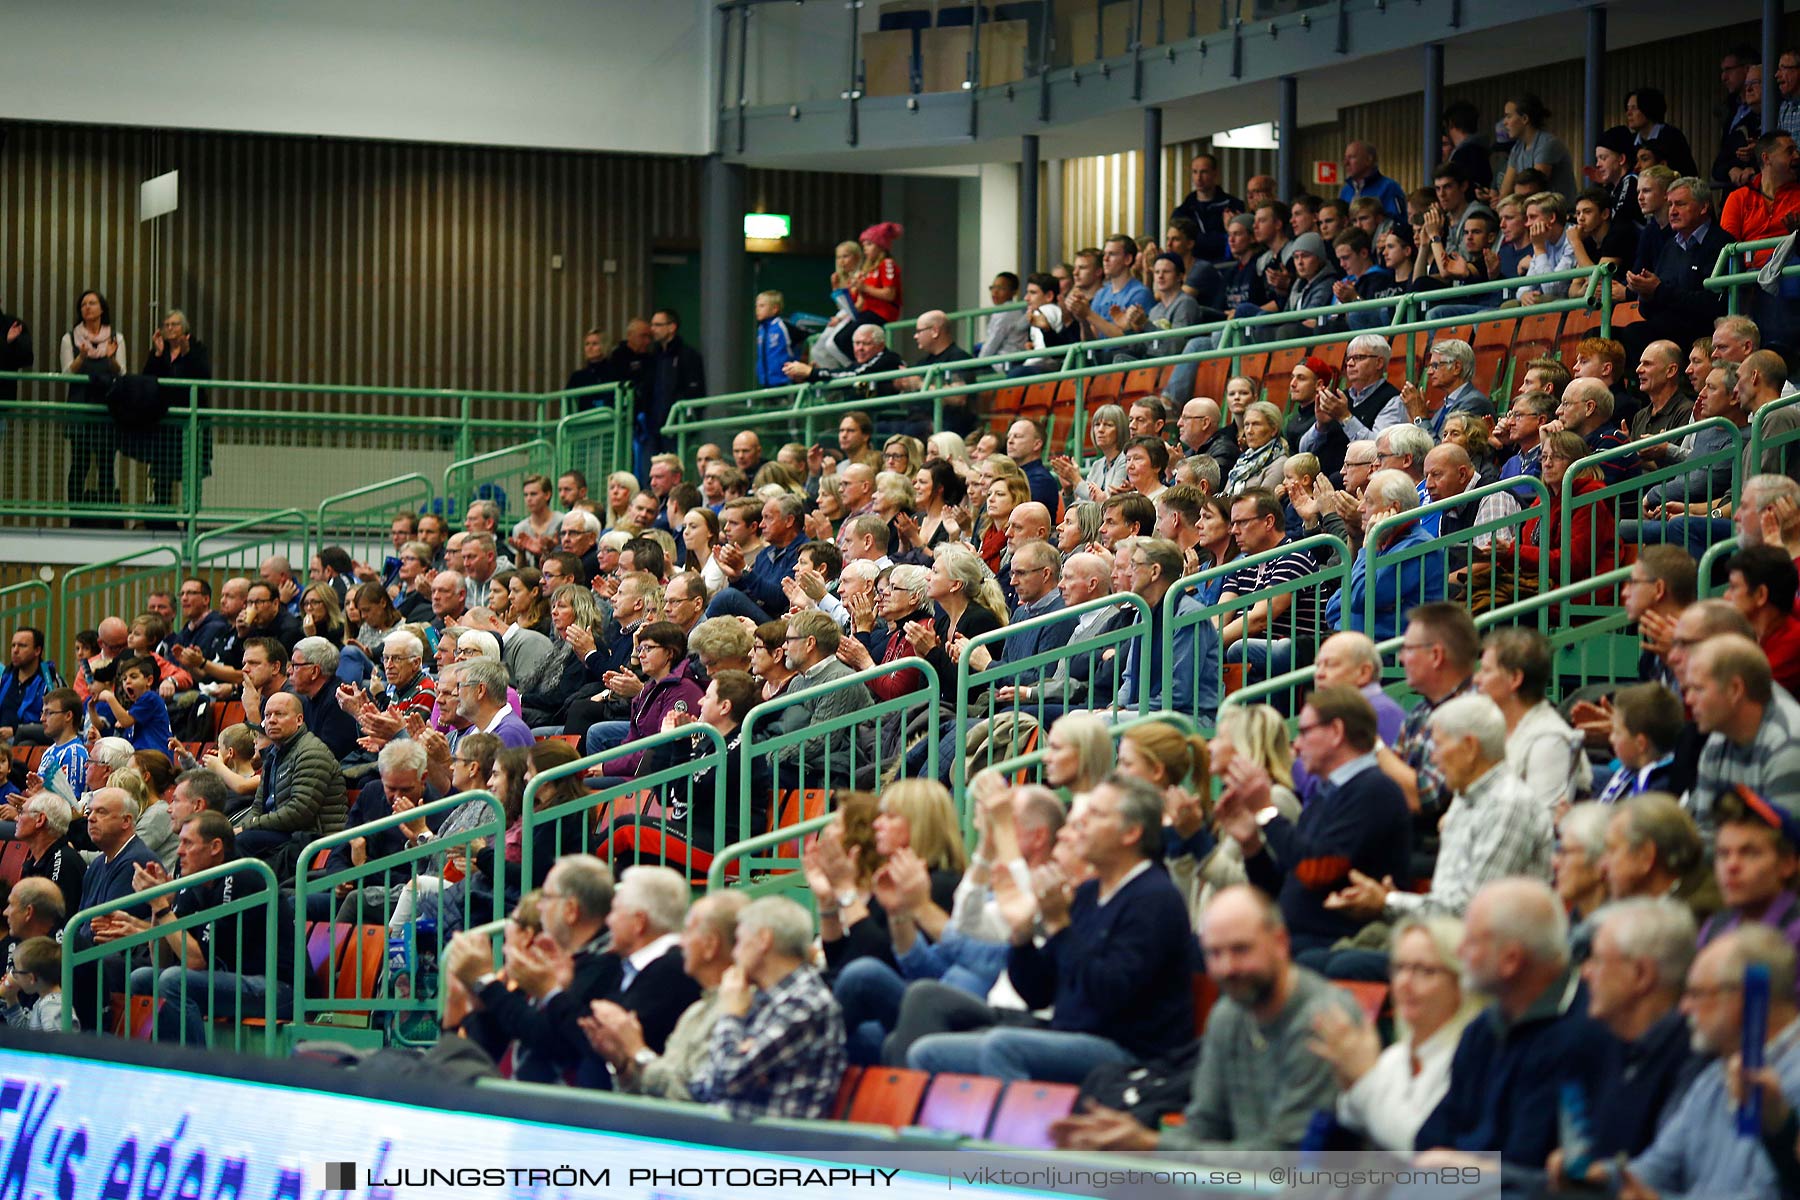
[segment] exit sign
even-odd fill
[[[1335,161],[1316,161],[1313,163],[1312,182],[1316,185],[1325,185],[1336,186],[1340,184],[1339,171],[1339,164]]]

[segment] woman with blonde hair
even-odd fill
[[[924,463],[940,460],[947,461],[958,474],[966,480],[970,477],[974,470],[967,443],[961,435],[947,431],[941,431],[928,438],[925,444]]]
[[[876,513],[891,523],[900,515],[911,511],[914,498],[914,490],[911,477],[891,470],[883,470],[876,475],[873,500]]]
[[[309,584],[301,593],[302,630],[306,636],[317,636],[341,648],[348,631],[343,608],[335,589],[326,583]]]
[[[983,497],[982,511],[977,521],[979,554],[990,570],[998,571],[1006,560],[1011,547],[1007,539],[1007,522],[1014,509],[1030,500],[1030,488],[1024,474],[996,476]]]
[[[1004,604],[998,586],[978,556],[964,544],[948,543],[939,546],[933,559],[927,593],[934,606],[931,623],[914,622],[903,629],[914,653],[932,665],[940,680],[955,680],[957,666],[947,653],[947,646],[958,636],[972,638],[995,630],[1005,625]]]
[[[778,462],[766,462],[757,471],[752,481],[752,491],[760,494],[762,489],[771,485],[778,486],[790,494],[804,495],[804,489],[789,471]]]
[[[1284,718],[1272,706],[1260,705],[1224,705],[1219,713],[1213,737],[1208,746],[1207,769],[1213,779],[1222,782],[1239,754],[1267,771],[1272,781],[1271,812],[1297,821],[1301,809],[1292,774],[1293,755]],[[1176,842],[1166,860],[1171,875],[1189,899],[1191,912],[1197,921],[1211,897],[1221,888],[1247,881],[1241,848],[1232,837],[1218,838],[1212,826],[1211,804],[1181,796],[1171,805],[1170,820]]]
[[[1386,1151],[1410,1151],[1419,1128],[1447,1093],[1452,1059],[1466,1025],[1482,1008],[1480,996],[1462,986],[1462,966],[1457,950],[1463,935],[1463,922],[1453,916],[1441,914],[1401,919],[1391,934],[1388,969],[1397,1040],[1384,1050],[1374,1025],[1356,1020],[1333,1006],[1322,1006],[1314,1018],[1311,1050],[1332,1066],[1340,1091],[1337,1106],[1338,1121]]]
[[[882,453],[882,471],[899,473],[909,477],[917,471],[924,461],[924,446],[917,438],[903,434],[895,434],[888,437],[884,443]]]
[[[1071,712],[1057,719],[1051,726],[1047,737],[1043,763],[1042,780],[1046,786],[1067,794],[1089,791],[1114,767],[1114,746],[1111,728],[1103,719],[1089,712]]]
[[[627,522],[630,502],[641,488],[635,475],[628,471],[615,471],[607,477],[603,510],[598,514],[605,528],[611,529]]]

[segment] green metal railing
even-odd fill
[[[409,1018],[432,1027],[438,1004],[433,974],[422,969],[427,955],[442,964],[447,941],[445,913],[459,911],[463,928],[505,918],[508,882],[516,877],[502,850],[506,826],[503,804],[489,792],[474,791],[443,798],[312,840],[301,853],[295,888],[296,979],[307,978],[307,915],[312,898],[319,895],[331,909],[331,921],[346,915],[352,931],[338,970],[330,973],[318,995],[297,986],[294,1005],[296,1026],[318,1025],[327,1013],[339,1024],[354,1022],[367,1013],[388,1014],[402,1040],[431,1040],[431,1036],[408,1038],[402,1024]],[[364,863],[313,872],[312,865],[320,856],[384,834],[416,820],[448,815],[469,803],[480,803],[490,815],[452,835],[386,854],[369,854]],[[405,886],[413,887],[412,953],[404,971],[393,973],[387,954],[387,937]],[[490,897],[481,901],[473,885],[475,849],[483,842],[494,849]],[[450,850],[462,850],[466,873],[461,888],[445,880],[435,860]],[[436,923],[432,937],[423,944],[416,939],[420,919],[428,917]],[[419,876],[439,879],[442,885],[429,892],[412,881]],[[339,993],[339,981],[350,983],[349,994]],[[382,981],[374,988],[362,986],[373,978]],[[373,937],[360,936],[363,930],[377,931]]]
[[[354,562],[367,564],[380,578],[386,557],[399,554],[389,538],[393,518],[400,513],[417,514],[430,508],[434,494],[432,482],[423,474],[412,472],[329,496],[319,502],[313,529],[314,544],[322,549],[335,544],[345,549]]]
[[[1369,557],[1365,578],[1370,581],[1364,594],[1360,630],[1373,636],[1391,621],[1396,634],[1403,614],[1414,605],[1446,599],[1451,592],[1452,574],[1460,570],[1472,581],[1467,585],[1473,592],[1485,566],[1489,580],[1526,584],[1534,593],[1546,590],[1551,583],[1547,554],[1540,554],[1535,568],[1524,562],[1525,525],[1550,513],[1550,494],[1540,478],[1529,476],[1499,481],[1383,518],[1369,531],[1364,551]],[[1427,519],[1473,504],[1477,511],[1485,498],[1527,489],[1535,493],[1531,503],[1487,521],[1472,521],[1467,528],[1416,544],[1383,546],[1388,534]],[[1428,559],[1438,559],[1436,575],[1443,588],[1433,588]],[[1385,590],[1376,584],[1391,569],[1393,589]],[[1409,562],[1418,564],[1411,585],[1405,579]],[[1538,534],[1540,541],[1552,533],[1540,523]],[[1347,609],[1352,602],[1347,592],[1343,604]]]
[[[1043,771],[1048,752],[1046,740],[1040,740],[1036,749],[991,763],[987,769],[1015,784],[1044,784]],[[1117,719],[1109,727],[1115,743],[1130,729],[1157,722],[1171,725],[1185,733],[1200,733],[1200,726],[1191,715],[1175,712],[1159,712]],[[972,812],[971,806],[966,802],[966,787],[955,794],[959,808]],[[973,836],[965,828],[965,839]]]
[[[1759,407],[1751,414],[1748,461],[1752,464],[1751,474],[1795,474],[1795,469],[1800,467],[1800,455],[1790,448],[1800,441],[1800,427],[1771,434],[1766,432],[1766,425],[1774,413],[1784,410],[1800,402],[1800,393],[1780,397]]]
[[[530,474],[552,475],[555,471],[555,450],[549,440],[538,438],[457,460],[444,470],[442,493],[447,516],[454,524],[475,500],[492,499],[501,507],[502,525],[508,530],[523,508],[523,479]]]
[[[1747,266],[1755,252],[1770,250],[1786,238],[1767,238],[1752,241],[1731,243],[1722,248],[1710,274],[1704,285],[1708,290],[1727,292],[1728,312],[1735,315],[1740,312],[1740,298],[1744,287],[1757,285],[1760,269],[1727,270],[1740,257]],[[1781,269],[1783,279],[1800,276],[1800,262],[1791,262]]]
[[[1346,340],[1354,332],[1345,329],[1246,345],[1241,339],[1244,332],[1366,311],[1394,310],[1395,321],[1380,329],[1365,331],[1393,337],[1516,317],[1599,308],[1602,320],[1598,335],[1610,336],[1612,301],[1609,283],[1614,269],[1608,263],[1592,267],[1531,277],[1533,286],[1587,280],[1590,295],[1542,302],[1531,306],[1463,317],[1407,319],[1414,305],[1450,303],[1493,292],[1519,289],[1521,280],[1496,280],[1433,291],[1429,295],[1370,300],[1207,323],[1177,331],[1157,330],[1071,345],[1056,351],[1028,350],[964,361],[946,369],[965,376],[1039,359],[1062,357],[1062,369],[1012,380],[988,378],[961,385],[936,385],[937,375],[929,375],[921,389],[901,397],[884,397],[881,403],[931,408],[933,427],[942,428],[944,401],[954,397],[971,398],[1004,387],[1080,381],[1068,445],[1078,451],[1086,426],[1086,379],[1128,371],[1230,358],[1235,371],[1240,356],[1304,348]],[[871,387],[907,376],[927,375],[927,368],[911,367],[835,381],[735,393],[677,402],[662,432],[675,437],[683,459],[696,437],[755,428],[767,437],[777,430],[790,431],[809,444],[817,438],[821,421],[872,406]],[[1113,353],[1152,342],[1214,334],[1220,341],[1216,349],[1113,363]],[[1085,366],[1093,355],[1106,360]]]
[[[551,860],[568,853],[599,851],[609,862],[668,866],[691,871],[691,859],[669,843],[668,837],[678,838],[684,848],[696,848],[696,814],[711,814],[700,821],[700,848],[724,846],[728,803],[739,804],[740,829],[751,829],[752,797],[725,797],[726,738],[710,726],[696,722],[540,772],[526,785],[522,821],[521,878],[539,880],[549,867],[537,862],[536,831],[546,824],[553,826],[548,836]],[[645,756],[636,775],[618,779],[590,792],[578,783],[589,771],[633,754]],[[649,769],[656,750],[696,738],[707,744],[704,750],[665,767]],[[544,788],[571,778],[578,782],[574,797],[544,806],[538,797]],[[643,823],[626,835],[627,818],[636,818]],[[709,784],[701,785],[696,777],[707,770],[713,773]],[[609,823],[607,828],[590,827],[590,815]]]
[[[1354,558],[1348,546],[1335,536],[1318,534],[1213,566],[1177,581],[1162,599],[1161,708],[1189,716],[1209,728],[1216,710],[1201,703],[1204,697],[1224,697],[1228,663],[1251,673],[1253,660],[1252,644],[1261,643],[1265,671],[1279,642],[1286,640],[1293,660],[1309,660],[1319,643],[1333,631],[1325,622],[1326,605],[1333,589],[1348,590]],[[1237,572],[1255,568],[1293,554],[1305,554],[1315,562],[1314,568],[1300,577],[1246,592],[1232,599],[1201,603],[1200,595]],[[1285,612],[1272,620],[1262,632],[1221,647],[1222,627],[1262,603],[1273,605],[1282,597],[1290,598]],[[1310,595],[1311,621],[1302,621],[1293,601]],[[1189,672],[1181,672],[1178,662],[1184,642],[1192,647]],[[1320,555],[1329,561],[1318,566]]]
[[[186,561],[191,572],[211,576],[216,591],[225,577],[240,575],[256,578],[263,561],[272,556],[285,556],[303,588],[313,548],[310,542],[312,522],[308,514],[297,508],[288,508],[229,523],[197,535],[190,546]]]
[[[274,1054],[277,1019],[278,925],[281,892],[271,867],[257,859],[241,858],[80,910],[68,917],[62,932],[63,1032],[72,1031],[78,1011],[106,1014],[113,984],[123,984],[122,1008],[116,1010],[131,1034],[157,1039],[155,1013],[157,978],[162,968],[186,965],[185,959],[178,962],[164,941],[170,935],[193,936],[201,947],[206,965],[188,970],[177,993],[177,1002],[200,1007],[209,1031],[229,1015],[215,1006],[214,986],[219,977],[258,973],[268,982],[261,1005],[252,1010],[239,988],[229,1014],[234,1049],[246,1050],[259,1038],[263,1054]],[[85,941],[82,932],[97,918],[128,913],[188,890],[246,874],[257,876],[262,886],[255,892],[106,941]],[[244,969],[244,920],[261,921],[264,956],[257,972]],[[134,1013],[133,997],[150,999],[152,1011],[147,1029],[139,1030],[142,1014]],[[133,958],[146,959],[154,966],[147,987],[133,969]],[[231,966],[220,969],[218,956],[222,946],[229,950]],[[232,920],[233,938],[221,938],[220,922]],[[262,1020],[260,1029],[245,1026],[247,1016]],[[295,1005],[299,1006],[301,987],[295,986]],[[196,987],[195,974],[204,980]]]
[[[1061,663],[1085,660],[1090,679],[1089,692],[1081,707],[1093,707],[1092,679],[1102,670],[1111,674],[1106,697],[1117,698],[1131,645],[1137,643],[1144,669],[1148,669],[1152,623],[1150,607],[1140,596],[1128,594],[1098,598],[971,637],[956,661],[953,726],[959,747],[979,722],[992,734],[1001,718],[1009,715],[1014,722],[1029,717],[1043,736],[1051,722],[1045,714],[1078,704],[1045,698],[1042,682]],[[1116,612],[1122,609],[1133,610],[1135,620],[1121,629],[1105,628],[1085,638],[1009,661],[1001,658],[1009,639],[1067,623],[1071,628],[1092,612]],[[967,781],[967,754],[959,754],[949,767],[953,793],[960,796]],[[978,650],[986,650],[992,658],[988,667],[976,671],[971,664]],[[1148,687],[1138,699],[1139,710],[1148,709]],[[1020,689],[1036,688],[1036,695],[1027,699]],[[1000,690],[1014,689],[1005,701],[999,697]],[[965,832],[973,826],[969,815],[964,813]]]
[[[69,647],[76,632],[97,627],[102,618],[116,614],[128,618],[144,611],[148,593],[154,590],[176,591],[183,565],[181,553],[169,546],[149,546],[137,551],[65,570],[59,584],[59,597],[53,641],[58,648]]]
[[[1699,595],[1703,598],[1722,596],[1726,585],[1725,565],[1739,548],[1738,539],[1735,536],[1710,544],[1699,563],[1697,581]]]
[[[603,488],[603,480],[613,472],[631,468],[631,412],[628,406],[613,405],[568,414],[558,421],[553,439],[556,450],[556,472],[559,476],[570,471],[580,471],[598,494]]]
[[[942,693],[937,671],[923,658],[907,657],[859,671],[817,687],[790,690],[752,710],[738,750],[740,802],[754,815],[753,777],[767,772],[780,800],[767,825],[783,826],[782,809],[835,808],[833,793],[843,789],[877,790],[885,781],[906,774],[907,726],[923,724],[924,778],[939,778],[938,730]],[[851,711],[821,721],[808,718],[812,708],[830,694],[868,687],[869,682],[909,671],[919,671],[920,686],[887,700],[868,693],[868,701]],[[750,858],[740,864],[745,872],[794,866],[787,854],[769,858]],[[791,719],[806,723],[782,729]],[[807,710],[794,717],[787,715],[798,707]]]
[[[1713,417],[1586,456],[1568,468],[1561,483],[1560,516],[1557,545],[1563,550],[1559,584],[1570,584],[1576,571],[1608,569],[1603,565],[1617,562],[1626,540],[1615,521],[1611,543],[1603,546],[1596,541],[1598,521],[1589,521],[1589,541],[1584,555],[1576,553],[1574,525],[1581,509],[1602,505],[1637,517],[1641,525],[1659,525],[1664,532],[1674,517],[1663,511],[1653,518],[1642,517],[1642,497],[1652,489],[1699,471],[1707,472],[1704,496],[1686,495],[1687,504],[1704,500],[1708,509],[1737,494],[1743,434],[1726,418]],[[1643,469],[1642,452],[1656,446],[1675,446],[1687,437],[1709,428],[1723,431],[1730,437],[1728,444],[1683,460]],[[1580,476],[1589,471],[1599,474],[1607,464],[1624,461],[1638,468],[1629,477],[1577,497]],[[1722,487],[1717,486],[1722,474],[1729,481]]]
[[[754,896],[805,889],[805,885],[795,868],[803,842],[830,824],[836,817],[835,811],[798,821],[727,847],[714,858],[707,875],[707,891],[712,892],[723,889],[735,863],[741,868],[739,887]],[[752,878],[753,863],[773,864],[769,873],[760,878]],[[784,846],[793,847],[785,856],[779,853]]]
[[[0,627],[13,631],[26,627],[34,627],[43,633],[46,646],[46,657],[54,661],[58,658],[65,644],[55,638],[54,614],[50,584],[41,580],[26,580],[0,589]],[[66,680],[70,676],[66,669],[63,673]]]
[[[1003,305],[978,307],[947,312],[943,315],[960,334],[955,343],[966,347],[975,345],[977,340],[978,321],[997,313],[1024,309],[1024,301],[1014,301]],[[884,327],[890,347],[905,343],[903,339],[916,328],[916,316],[887,323]]]

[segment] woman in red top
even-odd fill
[[[858,236],[864,256],[860,274],[851,290],[855,320],[844,325],[834,336],[834,342],[847,358],[854,362],[853,338],[856,327],[865,324],[886,324],[899,319],[902,301],[901,275],[897,262],[890,256],[893,243],[903,232],[902,225],[884,220],[869,227]]]
[[[1615,517],[1610,499],[1583,503],[1581,499],[1605,487],[1596,469],[1584,469],[1576,478],[1571,494],[1574,504],[1568,545],[1562,545],[1562,503],[1564,476],[1577,461],[1591,453],[1582,435],[1565,430],[1542,439],[1541,476],[1551,495],[1549,513],[1532,518],[1523,525],[1517,550],[1520,580],[1535,588],[1540,561],[1544,561],[1547,573],[1545,587],[1552,590],[1562,585],[1565,560],[1571,582],[1613,570],[1616,565]],[[1495,535],[1503,553],[1512,549],[1504,535]],[[1595,603],[1594,597],[1579,597],[1577,603]],[[1540,548],[1547,541],[1549,549]]]

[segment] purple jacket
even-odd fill
[[[684,658],[662,679],[649,682],[631,703],[631,715],[627,743],[651,736],[660,732],[665,715],[676,710],[697,714],[704,690],[691,677],[691,660]],[[608,761],[601,766],[606,776],[633,777],[641,770],[645,752],[636,751]]]

